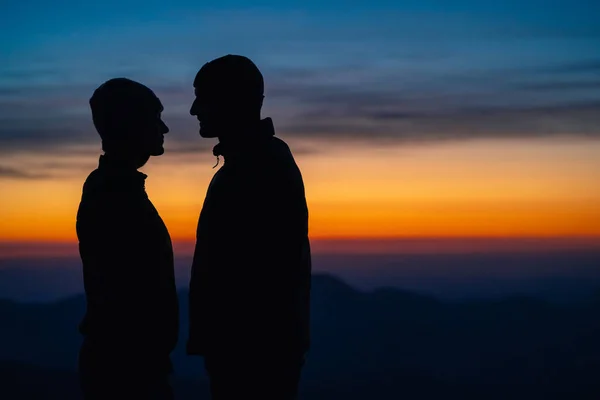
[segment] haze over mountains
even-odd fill
[[[442,301],[422,294],[391,288],[360,292],[332,275],[315,274],[313,281],[313,345],[302,383],[302,399],[395,399],[399,398],[420,399],[454,398],[467,399],[597,399],[600,394],[600,298],[600,290],[578,302],[560,305],[525,296],[514,296],[501,299],[459,301]],[[83,295],[78,295],[46,303],[19,303],[7,300],[0,301],[0,382],[5,392],[3,399],[77,398],[75,365],[80,338],[76,328],[85,306]],[[176,369],[175,384],[180,398],[209,398],[200,359],[185,357],[183,350],[187,325],[187,292],[180,291],[183,335],[173,357]]]
[[[499,298],[515,294],[531,295],[551,301],[563,302],[584,299],[600,284],[600,250],[570,250],[566,251],[490,252],[447,254],[329,254],[325,253],[313,255],[313,270],[317,273],[334,274],[358,289],[369,290],[384,286],[396,287],[451,300],[473,298]],[[19,301],[49,301],[83,292],[80,260],[77,256],[33,257],[0,257],[0,298],[7,298]],[[191,257],[181,256],[176,259],[176,278],[179,289],[187,289]]]

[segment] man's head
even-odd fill
[[[90,100],[93,122],[102,139],[103,150],[108,153],[117,153],[126,154],[132,157],[145,157],[163,155],[164,136],[169,130],[161,118],[163,107],[157,96],[147,87],[139,83],[126,78],[116,78],[107,81],[96,89]]]
[[[254,63],[246,57],[237,55],[227,55],[206,63],[198,72],[194,81],[195,99],[190,110],[190,114],[198,118],[200,125],[200,136],[210,138],[235,133],[249,124],[259,122],[264,95],[264,83],[262,74]]]

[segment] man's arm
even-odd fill
[[[153,334],[149,331],[157,327],[151,327],[152,314],[156,304],[157,273],[152,266],[154,262],[151,251],[153,245],[148,242],[148,232],[140,205],[128,199],[116,199],[108,196],[96,204],[96,208],[88,210],[80,230],[80,248],[86,274],[86,289],[90,289],[88,299],[93,303],[94,317],[100,325],[95,327],[116,340],[134,341]]]
[[[221,212],[222,203],[214,198],[214,192],[210,189],[216,180],[216,175],[212,182],[206,196],[199,219],[196,237],[196,242],[192,264],[189,289],[189,333],[187,345],[187,352],[191,355],[203,355],[205,351],[204,347],[206,340],[209,308],[210,288],[209,271],[218,260],[219,229],[218,216]]]
[[[207,247],[208,243],[207,239],[197,233],[196,244],[192,264],[189,291],[189,328],[187,346],[187,353],[191,355],[203,355],[206,349],[204,348],[205,340],[203,336],[206,332],[206,330],[203,322],[207,320],[206,316],[208,304],[208,294],[207,261],[206,259],[208,251]]]
[[[254,212],[248,214],[253,221],[249,225],[260,226],[265,234],[254,236],[260,240],[250,241],[255,250],[253,258],[264,261],[263,280],[268,285],[262,288],[271,300],[264,311],[273,324],[281,329],[283,343],[287,342],[291,351],[298,352],[305,352],[309,349],[311,269],[311,258],[308,234],[308,211],[303,182],[301,174],[295,163],[271,176],[262,195],[257,196],[254,206]]]

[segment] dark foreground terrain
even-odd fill
[[[302,379],[301,399],[437,399],[441,398],[534,400],[539,399],[600,399],[600,293],[576,304],[560,305],[528,297],[508,297],[502,300],[476,300],[450,302],[395,289],[383,289],[367,292],[358,291],[330,275],[316,275],[313,281],[313,348]],[[0,396],[3,400],[18,399],[79,399],[79,393],[75,368],[80,338],[76,329],[85,307],[83,296],[76,296],[50,303],[19,303],[7,300],[0,301]],[[185,356],[181,345],[186,341],[182,338],[174,356],[176,371],[173,381],[178,399],[208,399],[208,388],[200,359]],[[187,293],[181,291],[182,333],[187,331]]]

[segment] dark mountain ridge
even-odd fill
[[[585,302],[568,305],[557,305],[530,297],[516,296],[498,300],[478,300],[448,302],[402,290],[385,288],[367,292],[359,291],[331,275],[315,275],[313,279],[312,306],[312,349],[303,375],[302,392],[307,399],[332,398],[397,398],[411,393],[419,398],[426,399],[455,394],[456,398],[521,399],[571,399],[600,398],[600,292]],[[27,368],[42,368],[48,371],[75,371],[78,349],[81,339],[76,329],[85,308],[85,298],[80,295],[49,303],[19,303],[0,299],[0,361],[19,363]],[[182,321],[180,343],[173,355],[177,381],[189,381],[192,387],[205,378],[201,359],[184,355],[185,335],[187,331],[187,293],[183,290],[180,295]]]

